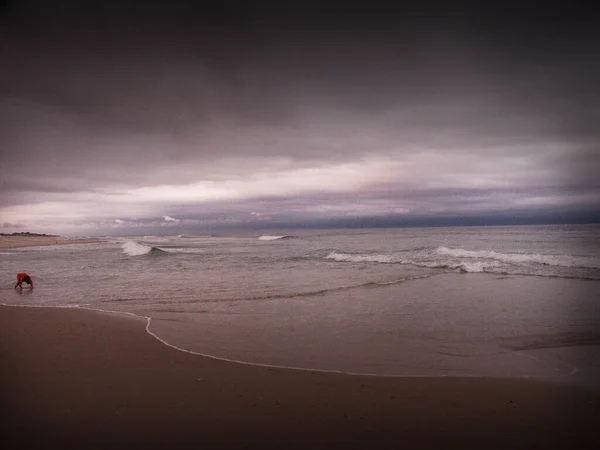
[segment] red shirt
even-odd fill
[[[24,272],[22,273],[18,273],[17,275],[17,279],[18,281],[22,281],[24,278],[28,276],[28,274]]]

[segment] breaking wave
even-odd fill
[[[268,241],[272,240],[287,239],[296,238],[296,236],[284,235],[262,235],[257,239],[259,240],[263,240]]]
[[[128,241],[121,245],[124,253],[130,256],[138,256],[150,254],[165,254],[166,252],[160,248],[146,245],[136,242],[132,241]]]
[[[329,255],[325,256],[325,259],[330,259],[341,262],[368,262],[383,263],[392,264],[396,263],[405,264],[410,264],[409,260],[405,260],[400,257],[396,255],[372,254],[374,255],[339,253],[333,250]]]
[[[382,254],[371,254],[373,255],[339,253],[334,251],[325,257],[325,259],[330,259],[341,262],[368,262],[384,264],[403,264],[412,265],[425,268],[440,269],[449,269],[477,273],[489,271],[493,271],[501,266],[498,262],[471,262],[469,263],[465,262],[435,261],[429,260],[417,261],[413,259],[405,258],[397,254],[388,255]]]
[[[600,268],[600,259],[592,257],[565,255],[544,255],[536,254],[500,253],[493,251],[473,251],[461,249],[456,249],[444,247],[438,247],[435,254],[449,256],[459,258],[468,258],[489,259],[503,262],[511,264],[528,263],[536,263],[546,265],[568,267],[576,267],[594,269]]]
[[[600,268],[599,258],[568,255],[510,254],[499,253],[492,251],[472,251],[461,249],[452,249],[444,247],[439,247],[433,250],[408,251],[388,254],[344,253],[333,250],[321,258],[341,262],[414,265],[418,267],[467,273],[486,273],[521,275],[552,276],[589,279],[598,279],[598,275],[593,272]]]

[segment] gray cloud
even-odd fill
[[[0,228],[7,229],[18,229],[24,226],[22,225],[24,224],[14,223],[4,222],[0,222]]]
[[[17,3],[0,31],[2,67],[0,74],[0,212],[3,220],[50,227],[84,223],[147,226],[168,216],[207,224],[267,221],[266,217],[312,220],[378,215],[397,211],[401,215],[463,214],[483,215],[505,210],[598,209],[599,118],[597,81],[600,77],[591,19],[549,6],[535,14],[525,5],[458,17],[441,8],[438,17],[428,5],[405,10],[403,15],[379,14],[374,8],[366,11],[324,9],[316,16],[312,4],[286,14],[271,5],[256,4],[242,8],[225,3],[211,13],[194,11],[186,4],[134,6],[132,2],[118,10],[109,2],[48,9],[44,2]]]

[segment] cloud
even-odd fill
[[[144,6],[144,15],[131,6],[102,1],[103,15],[46,6],[37,0],[18,7],[14,14],[45,19],[8,21],[0,30],[4,62],[0,77],[0,216],[3,221],[43,230],[75,229],[81,226],[118,231],[133,228],[272,224],[380,216],[483,215],[504,211],[600,209],[600,146],[598,87],[600,68],[593,44],[597,26],[567,17],[556,34],[553,5],[536,12],[534,24],[523,13],[502,21],[495,12],[472,21],[413,14],[400,18],[348,9],[336,12],[320,6],[318,15],[311,8],[280,15],[255,4],[240,10],[227,7],[214,16],[200,17],[182,7]],[[110,24],[93,18],[111,16]]]
[[[7,229],[13,229],[22,228],[25,226],[22,224],[18,223],[0,222],[0,228]]]

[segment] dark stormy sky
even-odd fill
[[[50,1],[3,1],[0,24],[0,225],[5,232],[25,230],[83,235],[164,232],[225,227],[358,226],[600,220],[600,32],[594,12],[574,2],[403,2],[387,6],[376,2],[216,2]]]

